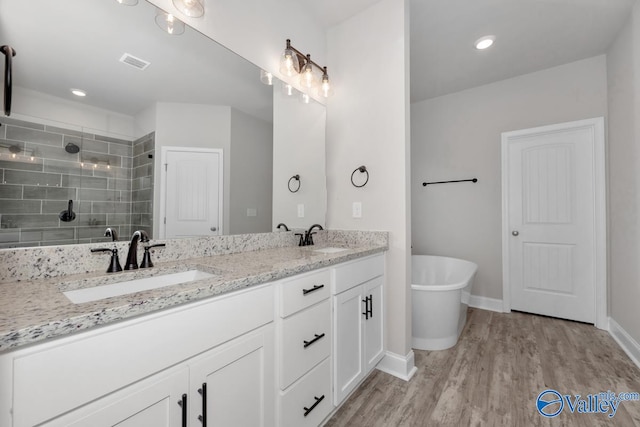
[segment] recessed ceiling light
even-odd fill
[[[87,95],[85,91],[78,89],[71,89],[72,94],[79,97],[84,97]]]
[[[475,45],[476,49],[481,50],[487,49],[488,48],[493,45],[493,44],[495,40],[495,36],[493,35],[488,35],[482,37],[477,40],[476,39]]]

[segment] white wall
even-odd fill
[[[412,120],[412,241],[414,254],[430,254],[458,257],[476,262],[479,266],[472,294],[498,299],[502,299],[501,208],[501,132],[606,115],[607,110],[606,65],[605,55],[588,59],[413,104],[411,108]],[[473,178],[478,178],[478,183],[463,183],[422,186],[422,182]]]
[[[287,96],[274,84],[273,157],[273,231],[278,223],[284,223],[290,228],[300,228],[307,229],[314,224],[326,225],[327,195],[326,185],[325,144],[326,110],[324,106],[313,101],[306,105],[298,101],[298,96]],[[292,180],[291,185],[294,190],[300,185],[300,189],[293,194],[288,188],[289,179],[295,175],[300,175],[300,181]],[[297,211],[298,205],[304,205],[304,217],[300,218]]]
[[[269,232],[272,228],[272,183],[271,178],[273,174],[273,128],[271,124],[248,115],[235,109],[231,109],[230,185],[230,220],[229,229],[225,232],[229,234]],[[247,215],[247,209],[256,209],[256,216],[251,217]]]
[[[44,124],[69,128],[82,129],[90,133],[96,133],[101,135],[124,139],[134,139],[134,117],[115,112],[90,106],[80,102],[76,102],[56,97],[14,85],[13,89],[12,118],[32,120]]]
[[[609,250],[610,254],[609,269],[610,317],[618,323],[636,342],[640,342],[640,312],[637,307],[640,300],[640,121],[640,111],[640,4],[636,3],[629,21],[610,48],[607,54],[609,113],[608,146],[609,162]]]
[[[230,199],[229,194],[230,172],[231,113],[231,108],[227,106],[220,106],[174,103],[156,103],[155,144],[156,153],[154,168],[154,200],[159,201],[161,190],[161,148],[165,146],[173,146],[207,148],[219,148],[223,149],[224,187],[223,234],[228,234]],[[159,203],[154,203],[153,215],[159,220],[154,221],[153,236],[159,236],[161,219]]]
[[[409,140],[409,54],[409,37],[408,0],[382,0],[359,14],[328,30],[329,67],[335,83],[336,93],[327,103],[327,148],[328,226],[333,229],[386,230],[390,232],[390,247],[387,255],[386,308],[385,330],[388,350],[403,357],[410,355],[411,319],[410,292],[410,251],[409,247],[410,225]],[[350,181],[352,170],[364,164],[370,172],[370,181],[364,188],[355,188]],[[356,201],[362,202],[362,219],[352,219],[352,204]]]

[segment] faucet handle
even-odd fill
[[[143,259],[140,265],[140,268],[148,268],[153,267],[153,264],[151,260],[149,249],[157,247],[164,247],[167,245],[164,243],[159,243],[161,244],[156,244],[152,245],[144,246],[144,252]]]
[[[110,273],[122,271],[122,268],[119,261],[118,254],[118,250],[115,248],[112,249],[108,248],[93,248],[89,250],[93,253],[98,252],[111,252],[110,264],[106,272]]]
[[[315,234],[317,234],[316,232],[312,232],[308,234],[308,240],[307,245],[314,245],[313,238],[312,236]]]
[[[298,246],[305,246],[305,240],[303,238],[303,234],[299,233],[295,233],[295,236],[300,236],[299,242]]]

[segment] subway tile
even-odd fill
[[[119,213],[121,214],[108,214],[107,216],[106,223],[110,225],[127,225],[132,223],[132,215],[127,213],[125,214]]]
[[[68,200],[42,200],[42,213],[58,214],[64,210],[68,209]],[[82,201],[70,199],[74,201],[73,202],[73,210],[76,214],[87,213],[91,213],[91,202],[87,201]]]
[[[151,189],[145,189],[141,190],[136,190],[132,192],[132,202],[152,201],[153,199],[153,190]]]
[[[7,128],[6,135],[6,139],[29,142],[53,146],[62,147],[62,142],[63,138],[62,135],[34,129],[11,126]]]
[[[80,188],[82,189],[78,189],[78,197],[80,200],[103,201],[116,202],[120,201],[120,192],[115,190],[91,189],[84,189]]]
[[[45,125],[45,131],[53,133],[56,133],[61,134],[65,136],[74,136],[81,137],[86,134],[82,131],[59,127],[47,125]],[[83,136],[86,137],[88,136]]]
[[[81,148],[81,151],[88,151],[107,154],[109,149],[109,144],[103,141],[97,141],[93,139],[80,138],[76,137],[71,137],[65,136],[65,146],[67,142],[71,142],[77,145]]]
[[[133,177],[136,178],[148,176],[152,176],[153,174],[153,166],[151,163],[150,165],[146,165],[134,168],[133,171]]]
[[[95,135],[95,139],[98,140],[107,142],[114,143],[131,146],[132,145],[132,141],[128,140],[109,137],[99,135]]]
[[[22,185],[18,185],[0,184],[0,199],[21,199],[22,197],[23,188]],[[2,208],[0,208],[0,215],[2,212]]]
[[[24,186],[23,197],[25,199],[61,200],[68,200],[77,198],[76,188],[57,187],[35,186]]]
[[[109,179],[108,182],[108,188],[110,189],[117,190],[130,191],[132,188],[132,181],[130,180],[116,179]]]
[[[88,151],[81,151],[81,161],[85,163],[96,164],[98,165],[98,169],[104,169],[108,165],[110,165],[111,169],[120,167],[122,162],[122,158],[123,157],[109,154],[92,152]]]
[[[18,120],[13,118],[5,117],[0,117],[0,122],[8,128],[13,126],[17,126],[34,129],[40,130],[44,130],[45,126],[41,124],[34,123],[26,121]]]
[[[49,159],[44,159],[44,172],[55,173],[68,174],[81,176],[86,174],[79,161],[64,161]],[[89,170],[88,173],[93,176],[93,171]]]
[[[90,239],[86,241],[76,240],[56,240],[54,241],[46,241],[40,242],[40,246],[50,246],[67,245],[74,244],[91,243]]]
[[[152,203],[148,201],[144,201],[142,202],[132,202],[132,208],[131,212],[134,213],[148,213],[152,212]]]
[[[133,162],[133,158],[131,157],[122,157],[121,160],[121,167],[129,170],[132,168]]]
[[[40,245],[36,242],[35,244],[31,242],[24,242],[20,243],[13,242],[9,243],[0,243],[0,249],[11,249],[15,248],[28,247],[38,246]]]
[[[94,176],[106,177],[110,178],[123,179],[130,179],[132,173],[131,169],[125,168],[115,167],[111,167],[108,171],[107,169],[99,168],[93,171]]]
[[[109,154],[110,154],[127,157],[132,157],[133,148],[132,145],[126,145],[114,143],[109,143]]]
[[[77,227],[102,227],[106,226],[106,214],[92,214],[76,214],[76,218],[72,221],[68,222],[60,222],[60,227],[64,228]]]
[[[15,242],[19,242],[20,237],[20,233],[18,230],[14,229],[1,229],[0,232],[0,243],[7,244],[5,243]]]
[[[74,187],[84,189],[108,189],[108,182],[107,178],[85,176],[67,175],[62,175],[62,186],[67,187]]]
[[[131,210],[131,203],[125,202],[113,203],[115,202],[109,202],[94,201],[92,204],[92,213],[109,213],[107,214],[115,213],[129,213]]]
[[[95,238],[104,239],[104,232],[105,230],[103,226],[97,226],[93,227],[77,227],[76,232],[77,230],[77,235],[78,239],[85,239],[90,238],[88,239]]]
[[[43,171],[43,160],[36,157],[33,161],[28,158],[23,157],[16,159],[0,159],[0,168],[8,169],[12,170],[33,171]]]
[[[3,200],[0,209],[0,214],[4,215],[7,214],[41,214],[41,200]]]
[[[54,214],[9,214],[1,216],[1,228],[18,228],[41,227],[56,227],[59,223],[58,215]]]
[[[39,158],[59,160],[66,161],[73,161],[78,162],[80,158],[78,154],[74,154],[66,152],[62,146],[58,147],[50,146],[34,143],[29,142],[25,145],[27,150],[32,150],[34,156]]]
[[[154,136],[150,138],[144,142],[143,151],[145,153],[149,153],[153,154],[155,147],[155,135],[152,135]]]
[[[0,123],[0,139],[5,139],[6,137],[6,130],[7,126],[2,125],[1,121]]]
[[[61,174],[55,174],[24,171],[5,170],[4,183],[11,184],[37,185],[42,186],[59,187],[61,182]]]
[[[133,157],[140,155],[142,155],[144,152],[144,143],[136,143],[135,145],[134,143],[132,154]],[[1,133],[0,136],[1,138]]]
[[[138,167],[144,165],[152,164],[154,160],[150,158],[145,154],[137,156],[136,155],[133,159],[133,167]]]
[[[23,242],[48,241],[69,240],[75,239],[75,228],[25,228],[21,230],[21,235],[20,240]]]

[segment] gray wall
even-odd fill
[[[0,128],[0,247],[33,246],[102,241],[106,225],[116,227],[124,236],[131,232],[132,145],[129,141],[3,117]],[[66,209],[70,199],[74,201],[75,221],[63,222],[59,220],[59,213]],[[69,143],[73,143],[82,148],[78,154],[67,153],[64,148]],[[20,151],[13,155],[10,147],[17,147]]]
[[[502,300],[501,195],[501,133],[509,131],[607,115],[606,56],[592,58],[413,104],[411,113],[412,133],[411,161],[412,181],[412,237],[413,253],[452,256],[476,262],[479,267],[472,294]],[[421,182],[469,178],[478,177],[478,183],[445,184],[423,187]]]
[[[637,307],[640,300],[640,119],[638,115],[640,111],[640,4],[636,3],[629,21],[610,48],[607,55],[607,68],[609,111],[608,145],[609,163],[609,271],[610,315],[636,342],[640,344],[640,312]]]

